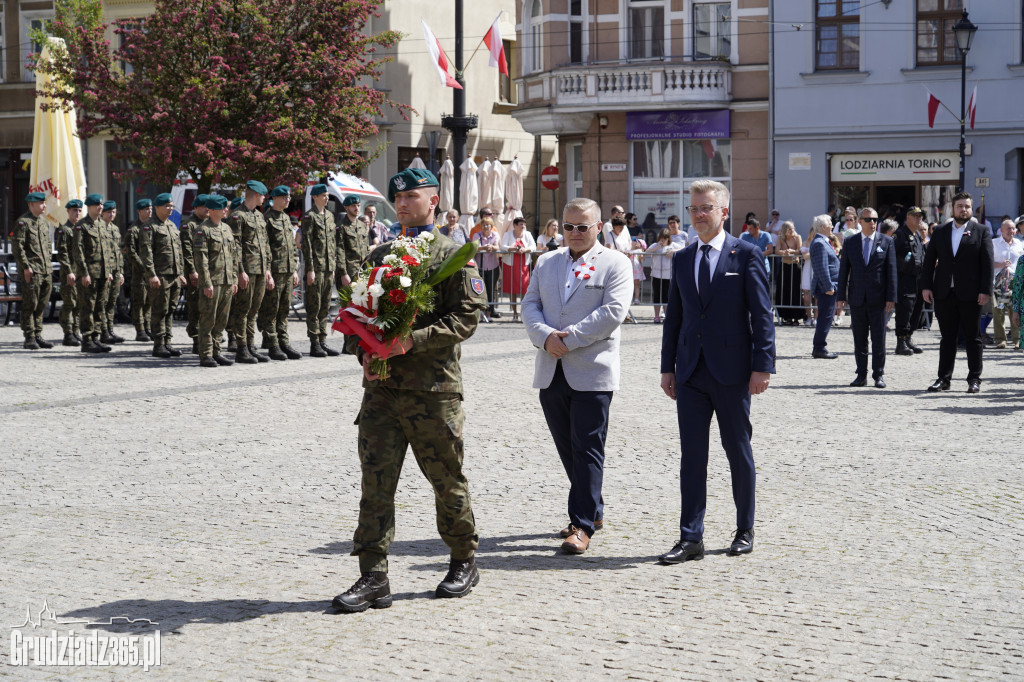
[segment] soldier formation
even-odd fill
[[[116,301],[128,269],[132,321],[138,342],[152,342],[154,358],[181,357],[182,351],[172,346],[174,310],[184,294],[188,320],[185,330],[203,367],[300,359],[303,354],[290,345],[287,320],[293,287],[299,285],[299,241],[303,254],[308,332],[311,357],[337,356],[341,353],[326,344],[331,287],[350,284],[370,250],[366,224],[346,218],[337,225],[327,206],[327,185],[316,185],[310,190],[314,206],[303,218],[297,240],[286,210],[292,194],[283,184],[270,191],[260,181],[247,181],[243,195],[230,202],[219,194],[197,195],[192,212],[179,229],[170,219],[174,204],[169,192],[135,202],[136,218],[122,235],[114,222],[118,207],[97,193],[67,202],[68,220],[54,230],[63,305],[60,314],[64,345],[79,347],[86,353],[104,353],[126,340],[113,332]],[[43,192],[32,192],[26,198],[30,209],[16,223],[13,251],[21,277],[21,322],[27,350],[50,349],[54,345],[43,338],[43,313],[53,291],[49,224]],[[234,360],[220,352],[223,332],[228,331],[227,353],[234,353]],[[264,354],[255,345],[256,330],[262,331]],[[351,194],[343,203],[358,208],[359,199]],[[269,195],[270,205],[261,210]]]

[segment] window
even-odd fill
[[[0,82],[5,82],[7,77],[6,74],[6,63],[4,58],[6,55],[6,27],[5,14],[2,7],[0,7]]]
[[[25,51],[21,61],[22,78],[24,82],[35,82],[35,74],[28,69],[29,60],[27,54],[40,52],[42,48],[41,44],[31,38],[32,31],[45,30],[47,21],[53,18],[53,11],[39,11],[35,12],[21,12],[21,30],[22,34],[21,41],[22,45],[30,45],[29,50]]]
[[[664,44],[665,20],[664,4],[660,2],[653,2],[642,0],[631,0],[629,7],[629,59],[652,59],[664,57]]]
[[[694,5],[694,59],[716,59],[729,60],[731,55],[731,3],[708,3]]]
[[[124,20],[120,22],[120,27],[127,31],[145,30],[145,20],[135,21]],[[119,41],[119,47],[121,54],[129,59],[135,57],[131,49],[125,49],[125,34],[118,35]],[[125,60],[121,60],[120,64],[124,74],[128,75],[134,72],[134,68],[132,64]]]
[[[583,165],[582,142],[569,145],[569,166],[567,177],[569,186],[567,199],[571,200],[583,196]]]
[[[653,140],[651,141],[633,141],[633,178],[680,178],[680,140]]]
[[[570,64],[583,64],[583,21],[582,0],[570,0],[569,25],[569,60]]]
[[[505,103],[515,103],[515,87],[513,81],[515,77],[514,68],[514,60],[511,58],[513,41],[503,40],[503,47],[509,72],[507,76],[498,71],[499,87],[499,101]]]
[[[859,38],[860,32],[859,20],[860,0],[816,0],[816,69],[858,69],[860,50]]]
[[[435,166],[431,169],[430,155],[430,151],[428,147],[407,147],[399,146],[397,149],[397,167],[400,169],[408,168],[417,156],[425,167],[436,174],[439,170],[442,163],[443,163],[445,150],[439,147],[435,151]]]
[[[528,37],[527,51],[523,58],[526,63],[525,71],[531,73],[539,71],[543,68],[543,45],[542,41],[543,17],[543,12],[541,0],[531,0],[528,24]]]
[[[917,12],[917,45],[916,58],[918,66],[932,65],[960,64],[960,58],[952,28],[962,16],[963,0],[916,0]]]

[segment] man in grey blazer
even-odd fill
[[[562,211],[566,246],[539,256],[523,301],[523,319],[529,339],[538,348],[533,387],[540,389],[540,402],[559,455],[571,483],[568,501],[569,525],[562,532],[562,550],[573,555],[585,552],[595,531],[603,527],[603,504],[602,493],[604,450],[612,394],[619,386],[619,327],[627,316],[633,288],[631,263],[624,254],[606,248],[596,242],[601,225],[599,205],[590,199],[578,198],[569,202]]]

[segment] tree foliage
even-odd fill
[[[158,0],[151,16],[118,20],[110,24],[115,45],[108,38],[108,25],[89,19],[101,0],[60,0],[50,33],[65,40],[68,49],[48,66],[58,81],[49,94],[59,107],[63,101],[77,106],[81,137],[107,134],[119,145],[119,155],[131,164],[136,179],[166,185],[182,171],[190,173],[204,192],[214,183],[235,185],[253,177],[274,184],[304,185],[310,173],[358,169],[368,160],[356,153],[360,143],[378,132],[374,119],[393,106],[405,117],[410,107],[393,102],[372,86],[385,60],[374,56],[379,48],[393,46],[401,35],[391,31],[373,35],[362,32],[371,16],[376,16],[378,1],[361,0]]]

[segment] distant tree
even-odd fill
[[[382,115],[385,107],[397,109],[404,118],[412,108],[394,102],[370,85],[387,59],[375,57],[376,49],[395,46],[401,34],[391,31],[370,35],[362,32],[369,18],[377,15],[379,1],[356,0],[157,0],[153,15],[113,21],[114,48],[107,39],[101,0],[56,0],[56,19],[49,25],[50,34],[64,39],[67,49],[49,65],[37,65],[58,77],[49,94],[59,108],[65,102],[77,106],[80,136],[109,135],[119,147],[118,156],[130,162],[135,179],[167,186],[182,171],[189,172],[204,193],[214,182],[233,186],[253,177],[270,184],[305,185],[309,174],[338,170],[354,172],[369,160],[356,150],[378,131],[373,119]],[[371,159],[380,153],[381,148],[369,150]]]

